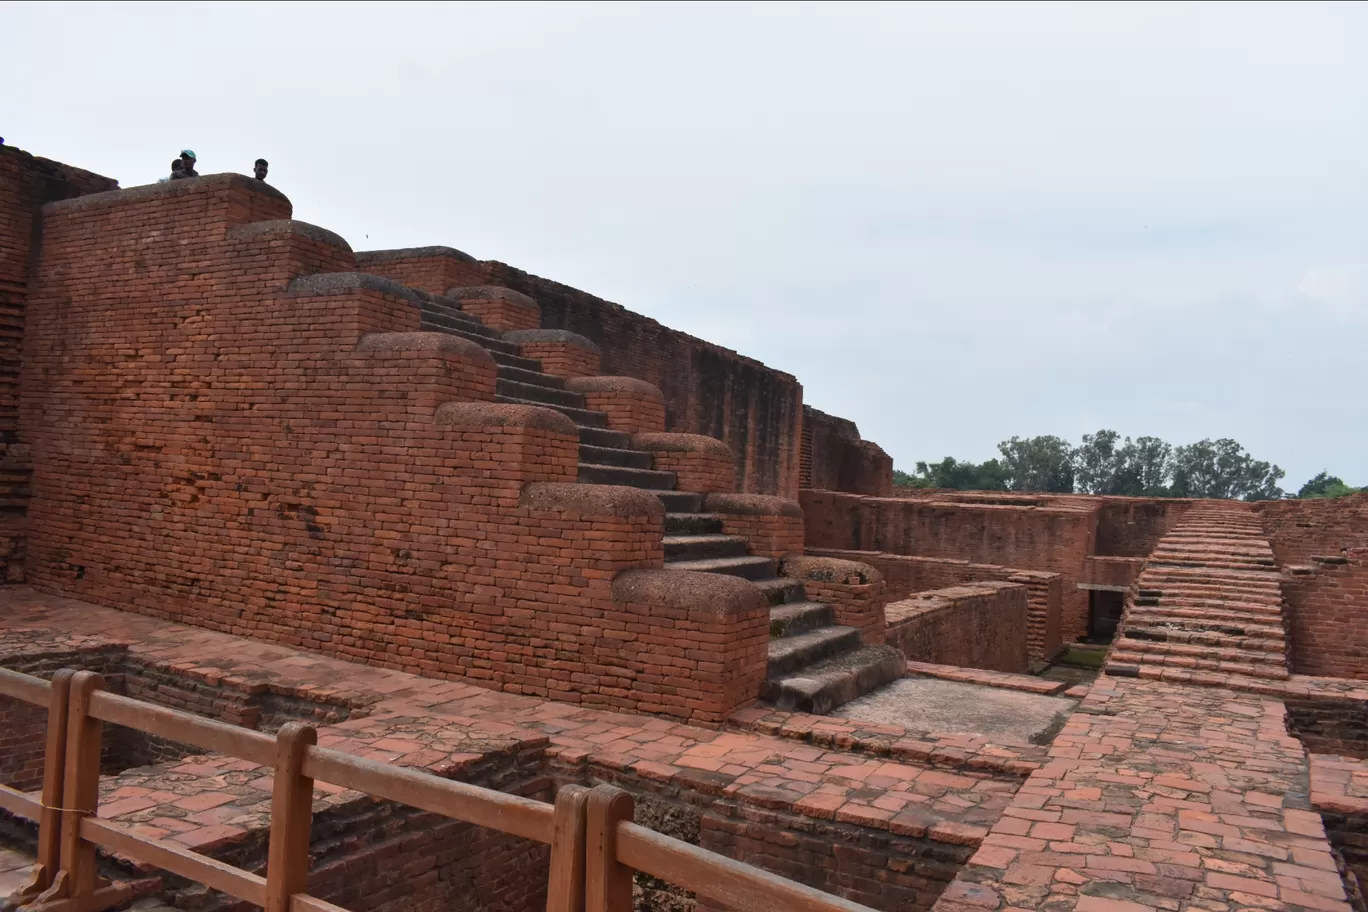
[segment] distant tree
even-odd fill
[[[991,459],[981,464],[946,457],[938,463],[916,462],[915,475],[894,470],[895,484],[919,488],[936,488],[960,490],[1006,490],[1005,473],[997,459]]]
[[[1015,436],[999,444],[1008,489],[1014,491],[1029,491],[1071,493],[1074,489],[1074,455],[1072,446],[1062,438],[1047,435],[1024,439]]]
[[[1099,495],[1164,496],[1168,494],[1173,467],[1173,451],[1171,446],[1158,438],[1142,437],[1134,441],[1128,438],[1118,446],[1119,435],[1116,431],[1103,429],[1094,434],[1084,434],[1081,445],[1074,451],[1075,478],[1079,492]]]
[[[1283,498],[1284,493],[1277,483],[1286,474],[1282,469],[1267,462],[1254,460],[1236,440],[1223,438],[1215,441],[1207,439],[1175,449],[1173,480],[1171,490],[1172,496],[1227,499],[1241,499],[1249,501]]]
[[[1297,493],[1297,498],[1330,498],[1344,496],[1366,490],[1367,488],[1357,488],[1349,486],[1338,477],[1328,475],[1327,471],[1322,471],[1302,486]]]

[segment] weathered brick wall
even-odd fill
[[[1026,570],[954,559],[917,557],[876,552],[827,549],[808,549],[808,554],[821,555],[866,563],[879,570],[887,582],[889,598],[896,601],[917,593],[988,581],[1008,582],[1025,586],[1027,591],[1026,647],[1030,659],[1036,662],[1050,662],[1061,650],[1060,630],[1062,601],[1062,577],[1056,572]]]
[[[656,321],[582,291],[528,273],[496,261],[477,261],[448,248],[420,248],[413,250],[360,252],[358,256],[361,268],[436,294],[456,285],[498,285],[526,294],[539,303],[543,328],[568,330],[589,338],[601,348],[601,373],[642,379],[662,390],[666,408],[665,430],[700,434],[724,440],[736,455],[738,483],[741,491],[797,498],[801,428],[801,386],[794,377],[710,343],[669,328]]]
[[[1368,759],[1368,706],[1361,700],[1343,699],[1306,698],[1285,700],[1287,729],[1312,753]]]
[[[1124,557],[1147,557],[1154,549],[1158,542],[1182,517],[1192,504],[1191,500],[1104,497],[1090,499],[1099,502],[1096,549],[1096,555]]]
[[[569,701],[637,708],[636,669],[620,657],[649,651],[639,632],[612,618],[611,580],[624,569],[661,566],[663,510],[654,496],[634,489],[573,485],[579,439],[570,421],[552,410],[493,404],[495,365],[485,351],[457,337],[415,333],[420,313],[412,293],[378,279],[302,274],[352,270],[352,255],[340,238],[288,219],[289,201],[256,181],[218,175],[60,203],[48,208],[46,245],[32,298],[24,374],[23,429],[35,453],[31,578],[36,586],[112,606],[432,676],[463,676],[500,688]]]
[[[892,477],[893,461],[877,444],[862,440],[854,422],[825,413],[809,406],[804,406],[802,439],[800,455],[800,487],[878,496],[890,496],[893,491]]]
[[[1083,582],[1090,585],[1112,587],[1123,590],[1127,590],[1144,569],[1145,559],[1137,557],[1116,557],[1090,556],[1086,560]]]
[[[918,811],[910,809],[903,814],[910,819],[891,829],[877,829],[829,811],[799,814],[783,790],[756,789],[753,796],[719,796],[704,771],[683,777],[689,786],[598,766],[590,770],[564,769],[558,779],[590,785],[607,782],[631,792],[635,801],[635,823],[736,860],[884,912],[922,912],[928,910],[975,849],[955,843],[954,824],[947,824],[928,811],[918,824]],[[634,880],[635,908],[639,912],[708,912],[718,907],[668,883],[638,872]],[[924,774],[927,788],[941,790],[972,787],[987,774],[932,771]]]
[[[955,558],[1010,567],[1059,573],[1061,577],[1061,640],[1070,643],[1087,634],[1088,594],[1077,587],[1084,577],[1086,557],[1094,552],[1097,521],[1097,506],[1021,506],[922,499],[861,497],[831,491],[804,491],[801,496],[808,548],[875,551],[906,555]]]
[[[577,334],[561,330],[520,330],[504,333],[504,340],[518,344],[520,355],[540,361],[543,373],[569,378],[598,376],[602,374],[600,350],[593,342]]]
[[[0,583],[23,580],[23,540],[31,465],[29,450],[18,438],[19,380],[24,330],[24,313],[32,260],[41,246],[42,233],[39,212],[43,203],[116,188],[117,181],[64,164],[36,157],[11,146],[0,145]]]
[[[1027,587],[1007,582],[981,582],[925,592],[889,604],[886,609],[887,623],[886,642],[902,651],[907,660],[1024,674],[1029,668],[1026,634],[1028,624]]]
[[[1291,671],[1296,674],[1363,679],[1368,679],[1368,548],[1357,548],[1313,562],[1312,568],[1284,574],[1282,582],[1289,630]]]
[[[1332,556],[1347,548],[1368,547],[1368,492],[1337,498],[1318,498],[1260,502],[1254,506],[1260,514],[1279,565],[1306,564],[1315,556]]]

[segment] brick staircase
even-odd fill
[[[1165,668],[1209,675],[1231,675],[1264,680],[1284,680],[1288,677],[1287,648],[1279,570],[1258,516],[1244,503],[1199,503],[1159,542],[1132,589],[1107,663],[1108,674],[1159,678]]]
[[[666,506],[664,545],[665,568],[732,575],[751,581],[763,591],[770,602],[771,632],[767,676],[760,697],[781,709],[821,714],[901,677],[905,665],[900,653],[891,647],[865,645],[857,629],[835,624],[832,606],[809,600],[801,581],[780,577],[776,559],[751,554],[746,537],[723,534],[723,516],[703,512],[703,494],[677,490],[675,473],[653,469],[653,454],[632,448],[630,434],[609,429],[607,414],[585,408],[584,396],[566,388],[566,379],[542,372],[540,361],[519,355],[519,345],[501,338],[501,334],[462,310],[455,299],[427,295],[422,306],[422,329],[458,335],[484,346],[498,364],[497,402],[550,407],[569,417],[578,428],[580,442],[578,476],[581,483],[630,486],[652,491]]]

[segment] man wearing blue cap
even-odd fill
[[[186,178],[199,177],[198,173],[195,169],[196,159],[195,153],[192,150],[186,149],[181,152],[180,158],[183,163],[181,170],[181,178]]]

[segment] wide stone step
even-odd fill
[[[458,329],[488,338],[499,338],[501,333],[488,327],[477,318],[462,311],[429,303],[421,309],[420,324],[425,327],[430,326],[438,330],[450,328]]]
[[[744,556],[748,552],[748,542],[745,537],[721,534],[706,534],[702,535],[667,535],[663,537],[665,561],[669,562],[681,560],[698,560]]]
[[[736,576],[753,581],[772,578],[776,570],[776,560],[757,556],[738,556],[732,557],[692,560],[669,561],[664,564],[666,569],[716,573]]]
[[[526,405],[551,408],[564,414],[578,425],[591,428],[607,428],[607,414],[600,412],[587,410],[558,404],[501,395],[497,395],[495,401],[504,403]]]
[[[579,462],[584,463],[644,469],[652,469],[654,459],[650,453],[634,450],[587,445],[582,443],[579,448]]]
[[[565,379],[561,377],[516,367],[500,366],[497,373],[498,379],[513,381],[530,385],[564,389]]]
[[[1209,651],[1214,648],[1235,648],[1246,651],[1285,654],[1286,640],[1281,634],[1263,636],[1244,634],[1234,634],[1208,630],[1188,630],[1128,621],[1122,627],[1119,635],[1121,639],[1178,644],[1189,644],[1204,651]]]
[[[438,326],[431,324],[422,324],[421,327],[430,331],[438,331],[468,339],[475,342],[488,350],[492,353],[496,352],[509,355],[518,355],[517,346],[491,335],[487,335],[461,327]]]
[[[630,449],[631,435],[624,432],[608,430],[602,427],[578,426],[579,439],[582,445],[588,445],[614,449]]]
[[[1282,614],[1251,614],[1238,611],[1221,611],[1216,608],[1187,608],[1166,603],[1159,606],[1149,606],[1149,604],[1134,604],[1126,612],[1126,617],[1151,621],[1159,619],[1174,619],[1174,621],[1208,621],[1214,623],[1229,623],[1273,630],[1282,630]]]
[[[702,508],[703,496],[699,493],[668,490],[657,490],[652,492],[664,503],[667,513],[699,513]]]
[[[1189,610],[1222,611],[1259,617],[1282,618],[1282,613],[1280,603],[1259,603],[1230,600],[1167,595],[1160,597],[1137,595],[1132,601],[1133,607],[1178,608]]]
[[[1229,660],[1165,654],[1142,650],[1123,650],[1116,648],[1108,657],[1109,662],[1139,665],[1160,665],[1168,667],[1225,674],[1236,674],[1273,680],[1284,680],[1290,677],[1285,665],[1275,660],[1257,661]]]
[[[720,515],[704,513],[668,513],[665,518],[665,525],[664,530],[667,535],[706,535],[722,533],[724,525],[723,519]]]
[[[857,628],[842,626],[825,626],[792,636],[771,639],[769,646],[768,673],[769,678],[781,678],[837,654],[858,648],[861,644],[861,637]]]
[[[542,365],[539,360],[523,357],[519,355],[508,354],[503,352],[490,351],[491,356],[499,367],[512,367],[540,374]]]
[[[825,714],[838,707],[900,678],[905,673],[906,663],[897,650],[887,646],[867,646],[832,657],[787,677],[766,680],[761,689],[761,698],[781,710],[818,714]],[[772,640],[771,644],[785,640]]]
[[[582,409],[585,403],[583,395],[573,391],[503,379],[497,379],[496,391],[499,396],[514,398],[550,405],[567,406]]]
[[[772,638],[793,637],[820,628],[827,628],[835,623],[834,610],[830,604],[806,601],[800,601],[773,606],[770,611],[770,634]]]
[[[668,472],[608,465],[600,465],[580,463],[578,467],[578,481],[582,483],[627,486],[651,490],[670,490],[675,486],[676,478],[674,473]]]
[[[1127,651],[1180,656],[1219,661],[1241,661],[1253,664],[1284,663],[1285,653],[1279,650],[1249,649],[1234,645],[1233,638],[1224,638],[1229,645],[1212,646],[1180,641],[1141,639],[1123,636],[1116,640],[1113,648]]]
[[[806,601],[807,597],[805,589],[801,581],[785,577],[776,577],[754,581],[756,586],[764,592],[771,606],[775,606]]]

